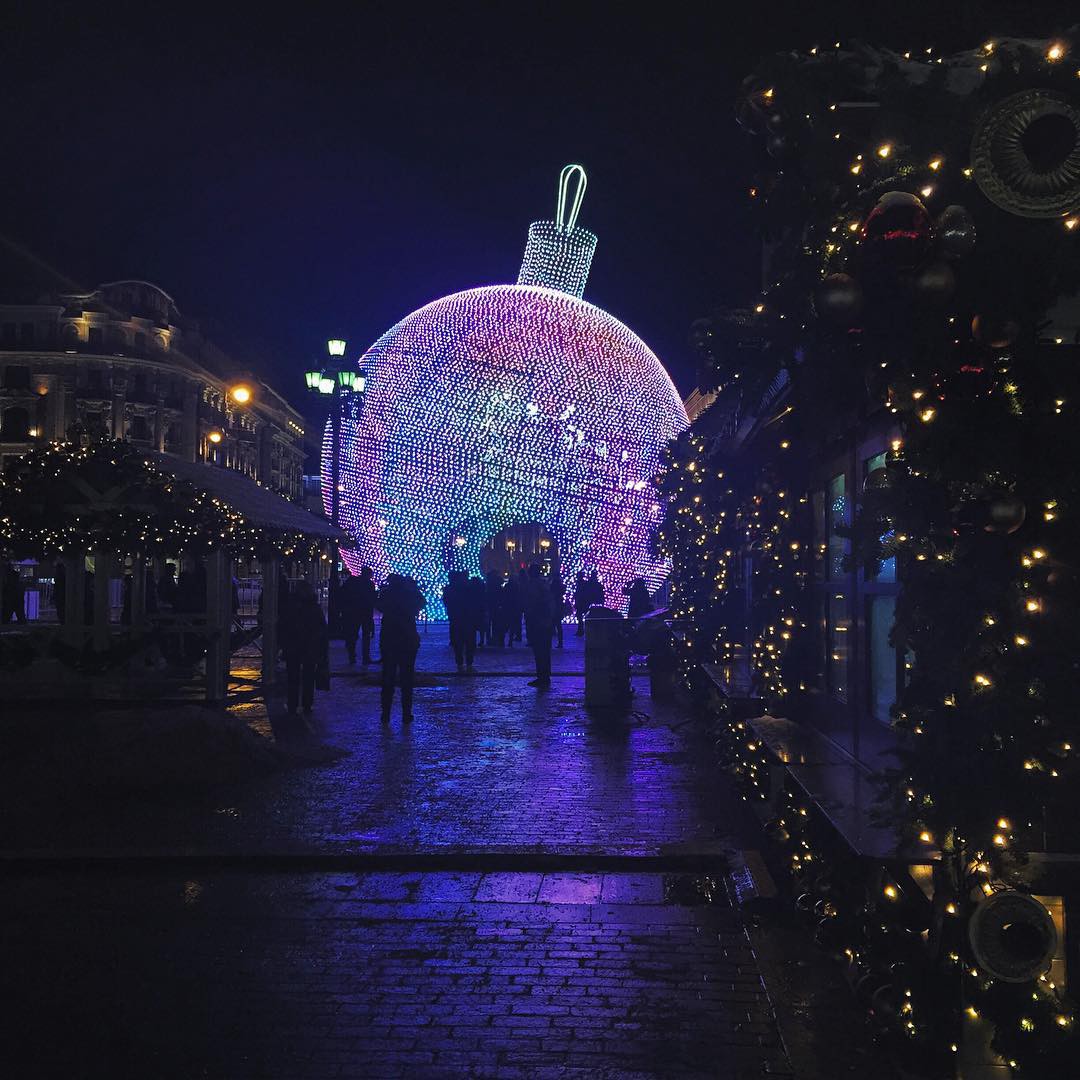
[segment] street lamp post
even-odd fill
[[[346,394],[363,392],[367,384],[364,375],[344,366],[346,343],[343,339],[329,339],[327,343],[327,351],[332,362],[324,368],[308,370],[305,374],[306,387],[310,392],[331,397],[330,417],[331,421],[331,482],[330,521],[335,526],[339,526],[340,487],[341,417],[342,402]]]

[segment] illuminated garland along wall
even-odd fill
[[[415,577],[427,595],[432,617],[443,614],[439,594],[450,567],[480,575],[480,549],[495,533],[514,524],[543,523],[558,544],[564,579],[571,583],[577,570],[597,567],[611,606],[624,607],[623,587],[640,574],[654,590],[664,578],[666,564],[649,553],[649,537],[662,512],[651,479],[658,473],[664,445],[688,426],[680,397],[659,360],[635,334],[608,313],[563,291],[524,285],[499,285],[452,294],[413,313],[384,334],[361,360],[368,379],[363,399],[356,398],[342,425],[341,522],[357,541],[357,551],[342,553],[351,570],[370,564],[380,579],[391,571]],[[324,443],[324,490],[329,498],[329,428]]]

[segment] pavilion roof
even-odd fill
[[[347,542],[348,534],[327,521],[234,470],[186,460],[170,455],[151,451],[146,454],[148,460],[159,470],[173,475],[209,493],[240,513],[250,525],[298,532],[310,537],[320,537]]]

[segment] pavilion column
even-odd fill
[[[64,556],[62,561],[65,569],[65,619],[61,633],[66,644],[81,647],[85,622],[85,574],[85,556],[81,553],[76,556]]]
[[[223,703],[226,697],[231,653],[231,578],[232,560],[226,551],[215,547],[207,560],[207,589],[206,608],[208,643],[206,663],[206,700],[211,703]]]
[[[146,624],[146,562],[144,554],[139,552],[132,559],[131,599],[130,603],[131,619],[131,628],[134,635],[139,636],[144,632]]]
[[[94,552],[94,576],[92,642],[94,651],[103,652],[108,650],[110,635],[110,621],[109,590],[112,559],[111,553],[97,548]]]
[[[261,560],[261,588],[262,652],[262,669],[261,676],[264,698],[268,698],[275,684],[277,655],[279,650],[278,627],[280,606],[279,583],[281,571],[281,559],[277,552]]]

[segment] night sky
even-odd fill
[[[724,4],[611,4],[463,4],[428,10],[425,4],[259,7],[237,14],[224,5],[211,17],[187,16],[184,6],[28,5],[0,38],[4,179],[0,216],[3,295],[134,277],[158,283],[217,340],[302,405],[302,370],[331,333],[347,336],[356,353],[402,316],[432,299],[470,286],[515,280],[529,221],[553,215],[556,174],[570,160],[585,164],[590,183],[580,222],[600,236],[587,296],[634,328],[664,360],[683,393],[692,388],[693,368],[686,342],[689,324],[718,304],[745,302],[757,289],[759,255],[743,212],[747,157],[732,111],[737,85],[763,53],[856,37],[899,48],[967,48],[994,34],[1059,31],[1073,14],[1071,3],[935,3],[887,5],[746,4],[733,19]]]

